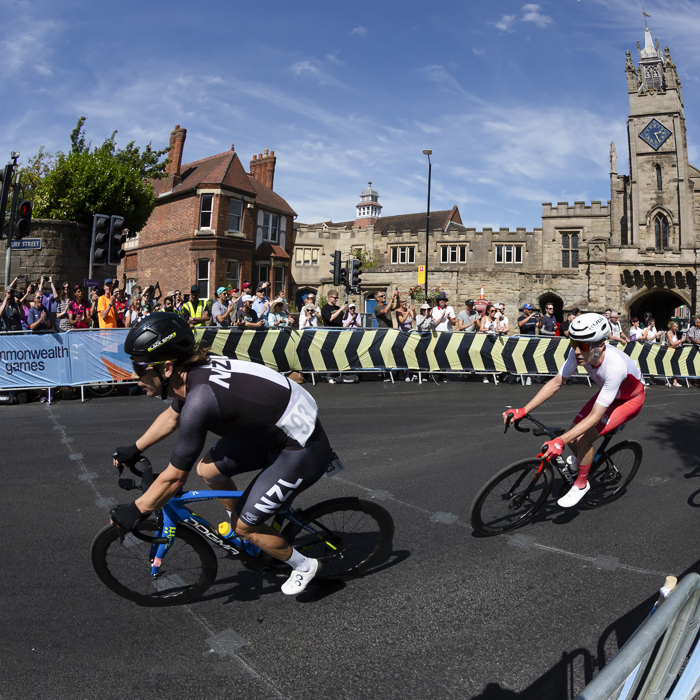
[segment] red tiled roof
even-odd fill
[[[153,182],[154,190],[156,197],[162,194],[175,196],[197,188],[201,185],[221,186],[241,192],[253,197],[259,206],[294,216],[297,215],[285,200],[245,171],[237,155],[233,150],[223,153],[214,155],[203,159],[182,165],[180,172],[182,181],[170,191],[163,192],[163,187],[168,185],[169,180],[158,180]]]
[[[291,259],[288,254],[281,246],[263,241],[258,247],[255,252],[255,257],[262,258],[277,257],[275,258]]]

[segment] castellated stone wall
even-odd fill
[[[90,227],[73,222],[57,220],[32,219],[29,238],[40,238],[42,242],[40,250],[32,249],[12,250],[12,256],[10,281],[20,274],[27,275],[31,281],[36,281],[41,274],[52,275],[56,287],[66,279],[71,285],[82,284],[88,278],[91,235]],[[102,280],[114,276],[116,268],[112,266],[96,267],[93,272],[94,278]],[[4,283],[4,265],[7,243],[6,239],[0,242],[0,254],[3,266],[3,274],[0,278]]]

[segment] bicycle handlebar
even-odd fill
[[[126,490],[130,490],[138,488],[145,492],[150,486],[158,475],[153,473],[152,465],[146,457],[142,456],[136,464],[143,464],[143,469],[139,469],[134,465],[126,465],[134,475],[141,478],[141,486],[137,485],[135,480],[119,478],[118,482],[120,487]],[[137,530],[132,530],[131,534],[138,539],[151,544],[168,544],[168,537],[151,537],[142,533]],[[124,539],[120,530],[120,539]]]
[[[507,415],[507,419],[505,425],[504,434],[506,433],[512,422],[514,429],[519,432],[525,433],[530,432],[530,428],[523,428],[519,426],[523,418],[519,419],[515,421],[511,421],[514,415],[511,411]]]

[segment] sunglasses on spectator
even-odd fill
[[[584,352],[588,352],[590,348],[590,344],[586,342],[577,341],[572,339],[570,341],[572,349],[580,348]]]
[[[144,362],[140,362],[132,361],[134,372],[138,378],[142,378],[148,370],[153,368],[154,366],[163,364],[167,361],[151,362],[152,363]]]

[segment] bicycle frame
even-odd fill
[[[544,453],[540,453],[534,458],[543,460],[532,481],[531,488],[537,480],[537,479],[544,469],[546,464],[553,466],[565,481],[573,486],[574,480],[560,455],[544,457]],[[527,419],[537,426],[539,433],[533,431],[533,435],[543,434],[547,436],[552,440],[561,435],[566,430],[559,428],[553,428],[545,425],[530,415],[525,416],[525,417],[513,422],[513,427],[519,432],[530,432],[530,428],[520,428],[521,421]],[[592,465],[596,464],[606,453],[606,449],[615,435],[625,428],[623,424],[610,433],[604,436],[603,441],[596,451],[592,461]],[[522,477],[514,483],[513,490],[518,487],[523,477]],[[506,432],[511,422],[507,422],[504,432]],[[614,464],[611,466],[616,469]]]

